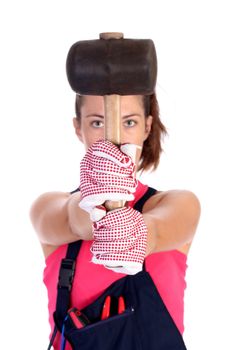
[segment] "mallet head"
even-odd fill
[[[70,49],[67,58],[66,67],[68,80],[72,88],[77,94],[84,95],[110,95],[114,94],[123,95],[148,95],[154,93],[157,75],[157,62],[156,53],[153,41],[149,39],[125,39],[119,35],[116,39],[110,32],[107,38],[105,33],[101,33],[100,39],[79,41],[74,44]]]

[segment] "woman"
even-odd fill
[[[85,189],[93,183],[91,179],[86,180],[87,158],[83,158],[81,165],[81,174],[80,189],[71,193],[55,192],[42,194],[33,204],[31,208],[31,220],[39,237],[46,260],[46,267],[44,273],[44,281],[48,290],[50,325],[54,328],[53,313],[56,308],[57,283],[59,271],[60,261],[65,257],[68,243],[79,240],[83,240],[78,258],[71,296],[71,305],[81,309],[92,303],[96,299],[114,282],[124,277],[125,274],[114,269],[115,260],[121,260],[121,251],[104,258],[108,244],[98,239],[98,223],[102,222],[109,214],[104,213],[98,220],[94,217],[95,224],[90,220],[90,211],[95,209],[95,203],[91,208],[85,208],[85,204],[79,202],[85,200]],[[198,224],[200,213],[200,205],[198,199],[192,192],[184,190],[170,190],[168,191],[155,191],[143,201],[142,212],[136,225],[141,228],[142,235],[131,243],[129,231],[124,241],[130,240],[130,247],[126,261],[137,261],[137,268],[144,261],[145,267],[157,289],[177,329],[182,334],[184,330],[183,323],[183,304],[184,290],[186,286],[185,280],[186,260]],[[166,130],[159,118],[159,110],[155,94],[148,96],[121,96],[122,131],[122,143],[141,146],[141,152],[136,161],[137,170],[146,170],[157,167],[161,151],[161,138]],[[89,166],[95,167],[92,145],[103,145],[104,132],[104,102],[102,96],[87,96],[83,97],[76,95],[76,117],[73,122],[77,137],[83,144],[88,153]],[[127,186],[123,184],[123,190],[118,188],[112,191],[129,193],[128,207],[130,208],[143,199],[149,187],[134,179],[132,171],[131,182],[133,190],[126,189]],[[60,334],[57,334],[54,344],[55,349],[59,348]],[[132,208],[133,212],[126,214],[125,222],[129,216],[137,210]],[[110,185],[101,183],[101,188]],[[118,215],[116,210],[110,215]],[[126,156],[123,152],[119,151],[121,155]],[[114,175],[117,179],[116,169]],[[109,142],[110,151],[112,146]],[[133,231],[132,237],[136,235]],[[111,267],[111,258],[113,262]]]

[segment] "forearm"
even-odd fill
[[[31,208],[30,214],[33,225],[40,239],[41,243],[56,246],[74,241],[78,239],[91,239],[92,231],[90,219],[88,214],[79,208],[80,193],[76,193],[72,195],[68,194],[70,193],[55,192],[47,193],[40,196],[33,204]]]
[[[146,204],[143,216],[148,229],[148,241],[147,254],[154,252],[177,249],[187,244],[191,243],[197,227],[200,215],[200,204],[196,196],[192,193],[188,191],[170,191],[166,193],[163,193],[150,202]]]
[[[69,228],[73,234],[77,235],[79,238],[87,240],[91,240],[93,236],[92,231],[92,222],[90,219],[90,214],[80,208],[79,205],[81,197],[81,193],[79,192],[70,196],[70,197],[67,204],[67,217]]]

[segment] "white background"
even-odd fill
[[[65,68],[66,55],[71,45],[78,40],[98,38],[98,33],[106,31],[121,31],[129,38],[151,38],[155,42],[158,58],[158,85],[157,90],[161,111],[161,117],[171,135],[165,139],[164,151],[159,168],[155,173],[144,178],[153,186],[161,190],[176,189],[189,189],[197,194],[202,204],[202,215],[195,240],[189,256],[187,278],[188,286],[185,299],[185,340],[189,350],[216,349],[230,349],[232,345],[232,251],[231,247],[232,241],[232,119],[233,115],[232,94],[233,68],[232,35],[233,29],[231,1],[190,1],[186,0],[136,1],[62,1],[56,0],[25,1],[0,1],[0,114],[1,188],[0,195],[1,205],[0,284],[1,342],[6,341],[5,349],[28,349],[39,350],[46,349],[49,329],[47,319],[47,296],[42,280],[44,262],[39,243],[30,223],[28,214],[31,203],[40,194],[47,191],[69,191],[75,189],[79,181],[79,163],[83,153],[83,148],[76,139],[72,126],[72,118],[74,114],[74,95],[66,79]]]

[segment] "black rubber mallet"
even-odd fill
[[[72,45],[68,53],[66,65],[67,76],[71,87],[78,95],[99,95],[104,96],[105,116],[105,138],[119,146],[121,142],[121,134],[120,136],[121,123],[120,96],[127,95],[148,95],[153,94],[155,87],[157,75],[157,60],[156,53],[153,41],[149,39],[125,39],[122,33],[101,33],[98,40],[89,40],[79,41]],[[124,206],[123,202],[108,202],[105,206],[110,210]]]

